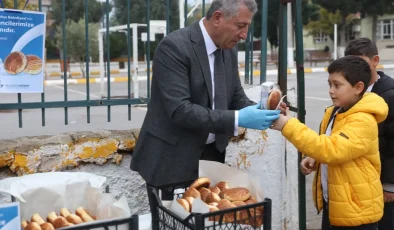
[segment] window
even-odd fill
[[[388,20],[379,20],[377,26],[376,32],[377,36],[377,39],[382,40],[390,40],[394,39],[394,35],[393,31],[394,27],[394,19],[390,19]]]
[[[313,40],[314,38],[314,43],[323,43],[328,42],[328,38],[329,38],[328,34],[326,34],[321,32],[316,34],[315,33]]]
[[[48,12],[52,11],[52,7],[48,5],[42,5],[42,11],[44,12]]]

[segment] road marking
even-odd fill
[[[84,92],[79,91],[71,89],[67,89],[67,91],[68,91],[78,94],[86,96],[88,95]],[[101,99],[101,97],[93,94],[90,94],[90,97],[93,98],[97,99]],[[53,85],[53,87],[64,90],[64,87],[56,85]]]

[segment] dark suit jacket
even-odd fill
[[[204,148],[209,133],[234,135],[235,111],[255,103],[247,98],[241,85],[238,73],[237,53],[235,49],[223,51],[225,67],[227,98],[227,104],[228,110],[211,110],[212,94],[212,87],[209,63],[204,40],[199,24],[196,22],[190,26],[170,33],[161,41],[156,50],[152,66],[153,70],[151,90],[151,99],[148,106],[148,110],[137,141],[135,149],[132,155],[131,169],[139,172],[148,184],[157,186],[193,180],[198,177],[198,163]]]

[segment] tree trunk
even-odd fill
[[[338,51],[337,56],[338,54],[338,58],[340,58],[344,56],[344,53],[346,45],[346,34],[347,28],[346,23],[346,19],[343,15],[342,22],[342,26],[340,27],[339,34],[339,38]]]
[[[81,61],[79,62],[82,75],[82,77],[84,80],[86,75],[85,72],[85,63]]]
[[[377,15],[373,15],[372,18],[372,41],[376,42],[377,38],[377,21],[378,17]]]

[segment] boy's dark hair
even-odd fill
[[[358,38],[353,40],[349,42],[345,50],[345,56],[351,55],[360,56],[364,56],[368,57],[372,59],[374,56],[378,55],[378,50],[375,43],[371,40],[368,38],[363,37],[365,38]]]
[[[344,76],[344,77],[352,86],[356,85],[360,81],[364,83],[364,91],[359,95],[363,95],[367,89],[372,76],[372,73],[369,64],[363,59],[357,56],[350,55],[336,60],[331,63],[328,68],[329,74],[335,73],[339,73]]]

